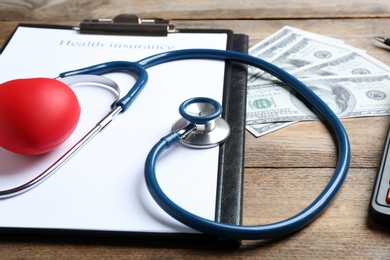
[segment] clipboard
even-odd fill
[[[246,83],[247,77],[246,66],[232,62],[225,62],[223,70],[223,83],[221,96],[222,106],[224,110],[223,116],[231,126],[232,133],[228,140],[218,148],[217,154],[218,160],[217,164],[214,220],[232,224],[240,224],[242,220],[242,200],[244,157],[245,120],[246,94]],[[117,242],[130,241],[137,243],[157,243],[177,245],[177,243],[192,244],[199,241],[202,245],[216,244],[230,247],[239,245],[241,241],[230,241],[186,230],[177,232],[163,231],[122,230],[110,228],[83,228],[82,225],[76,228],[67,228],[52,226],[16,225],[4,224],[4,215],[0,217],[0,236],[21,236],[57,238],[61,239],[68,238],[72,241],[77,238],[99,240],[104,241],[113,240]],[[144,25],[149,27],[158,26],[158,36],[147,35],[142,36],[154,38],[167,36],[161,34],[161,28],[172,34],[205,35],[212,36],[218,34],[226,34],[226,49],[247,53],[248,46],[248,36],[240,34],[235,34],[229,30],[179,29],[174,28],[168,21],[159,20],[145,24],[139,19],[134,23],[133,17],[125,16],[125,20],[111,22],[103,21],[87,21],[88,24],[109,26],[125,28],[125,35],[115,30],[112,35],[121,35],[122,39],[128,37],[136,37],[137,33],[145,31]],[[4,46],[0,56],[0,65],[7,59],[2,57],[11,47],[19,29],[30,29],[59,30],[64,32],[75,31],[74,27],[68,26],[25,24],[20,24]],[[13,198],[8,201],[0,200],[0,209],[5,203],[11,208]],[[133,28],[142,28],[130,36],[128,34],[129,26]],[[26,207],[26,212],[33,210],[31,205]],[[62,197],[62,203],[66,203],[66,194]],[[48,187],[50,183],[46,180],[43,185]],[[56,172],[53,176],[57,175],[62,176],[66,175]],[[20,61],[29,57],[15,58]],[[30,39],[36,41],[45,40],[44,39]],[[74,64],[74,68],[78,68],[79,64]],[[19,196],[29,196],[27,193]],[[167,122],[168,126],[174,122]],[[73,181],[77,182],[77,175]],[[111,125],[116,124],[115,119]],[[40,189],[40,185],[34,189]],[[161,136],[166,133],[161,132]],[[11,216],[16,218],[21,216]],[[64,45],[68,43],[63,41]]]

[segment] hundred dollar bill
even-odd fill
[[[305,66],[321,62],[350,53],[355,49],[346,45],[342,45],[319,41],[315,39],[304,38],[297,43],[292,47],[271,60],[270,61],[275,65],[284,70],[289,71]]]
[[[342,45],[338,42],[334,41],[328,41],[318,40],[321,37],[313,38],[300,34],[292,32],[262,51],[255,53],[249,53],[252,55],[270,62],[284,70],[289,71],[315,63],[322,62],[347,53],[351,53],[354,49],[353,47],[346,45]],[[269,79],[271,76],[258,69],[249,68],[248,73],[248,84],[256,84],[255,81],[262,78]]]
[[[303,39],[304,39],[304,36],[294,33],[290,33],[285,37],[284,37],[267,48],[260,50],[261,51],[251,53],[251,55],[264,60],[268,61],[279,54],[281,52],[283,52],[288,48]],[[259,79],[259,80],[263,79],[267,79],[270,77],[264,77],[262,76],[266,73],[265,72],[257,68],[251,67],[249,67],[248,72],[248,83],[251,84],[255,82]]]
[[[250,48],[248,51],[251,54],[260,53],[267,47],[271,45],[275,42],[289,34],[292,30],[292,28],[291,28],[287,26],[284,27],[266,38]]]
[[[313,33],[308,32],[300,29],[288,26],[284,26],[284,27],[268,37],[263,40],[249,49],[249,54],[256,57],[260,58],[264,60],[269,60],[280,52],[289,47],[289,46],[293,46],[296,42],[303,38],[308,37],[319,39],[326,42],[332,42],[341,44],[343,41],[333,38]],[[255,75],[261,73],[256,76],[262,75],[261,70],[257,69],[258,68],[248,67],[249,75]],[[249,76],[249,80],[251,80],[251,76]],[[255,79],[256,77],[252,77]]]
[[[307,66],[302,67],[295,70],[291,71],[291,74],[298,78],[303,78],[323,76],[338,75],[343,75],[372,74],[384,74],[390,72],[390,67],[371,57],[363,53],[357,52],[352,52],[337,58],[332,59],[326,62],[318,64],[314,64]]]
[[[284,27],[276,32],[255,45],[249,49],[249,54],[266,60],[271,57],[280,50],[280,48],[291,46],[294,44],[294,39],[309,38],[320,40],[326,42],[331,42],[341,44],[344,42],[340,40],[322,35],[309,32],[296,28],[288,26],[284,26]]]
[[[264,135],[277,130],[293,124],[297,122],[277,122],[275,123],[270,123],[258,124],[248,125],[246,126],[247,130],[257,137]]]
[[[346,76],[351,80],[357,75],[376,75],[389,73],[389,67],[367,55],[361,50],[342,44],[344,41],[321,35],[286,26],[249,49],[249,54],[268,61],[284,69],[306,83],[309,80],[319,80],[318,77],[324,77],[323,80],[327,81],[330,75],[340,75],[336,78],[341,79]],[[315,115],[296,98],[292,106],[279,110],[283,117],[277,116],[276,109],[264,109],[263,107],[269,106],[269,101],[273,102],[283,100],[278,96],[272,96],[270,89],[276,90],[276,86],[280,85],[286,91],[282,96],[291,102],[294,98],[286,86],[280,84],[278,80],[270,75],[260,70],[248,67],[248,113],[257,113],[257,116],[249,117],[247,128],[253,135],[260,136],[291,124],[296,120],[309,120],[308,118],[316,119]],[[366,86],[364,88],[370,89],[365,96],[371,96],[371,100],[364,98],[362,84],[348,83],[343,78],[343,83],[339,82],[330,84],[318,83],[320,88],[316,89],[317,86],[309,86],[322,97],[332,101],[327,101],[330,106],[337,111],[339,117],[363,116],[388,114],[387,97],[390,92],[371,89]],[[311,43],[316,42],[324,48],[325,52],[330,50],[337,54],[325,59],[314,60],[308,59],[301,60],[304,48],[299,50],[295,56],[288,52],[303,41]],[[298,116],[294,114],[297,107],[304,111],[304,116]],[[380,85],[378,89],[384,85],[385,79],[373,84],[373,82],[367,84]],[[337,53],[337,49],[346,49],[350,51],[342,54]],[[308,51],[314,46],[307,43],[306,47]],[[262,86],[263,91],[267,89],[267,92],[261,93],[258,86]],[[359,91],[353,88],[346,88],[352,86],[359,86]],[[367,103],[363,106],[355,104],[361,104],[361,100]],[[283,122],[287,117],[292,122]],[[268,89],[264,86],[274,86]],[[251,110],[251,106],[256,107],[256,109]],[[353,107],[352,112],[347,109]],[[252,91],[257,88],[256,94]],[[270,120],[277,120],[271,123]],[[267,101],[267,96],[271,99]],[[381,104],[380,100],[385,100]],[[287,56],[283,57],[286,52]]]
[[[343,77],[339,76],[302,79],[302,82],[318,95],[333,111],[340,118],[352,117],[373,116],[386,115],[390,114],[390,77],[387,73],[386,75],[375,75],[353,76]],[[284,83],[277,82],[248,86],[246,120],[249,125],[275,122],[313,120],[318,119],[317,115],[304,105]]]
[[[304,36],[294,33],[289,33],[284,37],[275,42],[271,45],[266,48],[260,50],[256,52],[252,52],[251,55],[265,60],[269,60],[276,56],[280,53],[294,45],[302,39],[304,39]]]

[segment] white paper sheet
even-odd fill
[[[224,75],[224,62],[197,60],[185,60],[165,64],[148,69],[149,83],[127,111],[117,116],[110,125],[101,132],[58,171],[42,184],[22,195],[0,201],[0,227],[19,227],[69,229],[158,232],[196,232],[174,220],[160,209],[148,193],[144,180],[144,162],[150,148],[164,135],[168,133],[173,122],[179,118],[178,107],[186,99],[197,96],[206,96],[221,101]],[[211,34],[171,34],[167,37],[148,37],[81,35],[69,30],[19,27],[0,58],[0,82],[27,77],[56,77],[59,73],[103,62],[119,60],[135,61],[159,52],[191,48],[226,49],[227,35],[223,33]],[[209,219],[214,219],[215,209],[218,160],[218,148],[205,150],[193,150],[178,145],[162,156],[158,164],[158,179],[162,187],[175,202],[192,212]],[[75,90],[82,108],[81,121],[69,140],[52,152],[39,156],[25,156],[15,154],[0,148],[0,190],[6,189],[23,183],[40,173],[51,164],[108,112],[113,99],[112,94],[106,90],[94,87],[77,87]],[[131,76],[121,73],[113,73],[107,76],[115,80],[121,87],[125,94],[135,81]]]

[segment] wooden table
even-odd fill
[[[240,250],[194,249],[176,247],[138,246],[130,244],[78,243],[55,241],[0,238],[0,258],[140,258],[227,258],[316,258],[349,259],[390,258],[390,239],[389,228],[378,224],[368,218],[368,206],[389,119],[384,116],[341,120],[349,133],[352,149],[352,161],[348,176],[340,192],[329,208],[315,221],[300,232],[276,241],[244,241]],[[2,45],[19,22],[57,23],[74,25],[82,18],[112,17],[120,13],[136,13],[142,17],[159,17],[169,19],[180,28],[223,28],[250,35],[250,47],[282,27],[287,25],[341,39],[350,45],[366,50],[368,54],[390,65],[390,53],[388,48],[373,41],[372,36],[390,36],[390,30],[386,28],[390,23],[390,2],[386,0],[365,1],[361,0],[327,1],[292,0],[236,1],[231,0],[217,1],[198,1],[194,3],[182,0],[165,2],[148,0],[132,1],[77,0],[29,1],[7,1],[0,1],[0,45]],[[319,194],[332,174],[335,166],[337,150],[333,138],[321,122],[306,122],[293,125],[257,139],[247,132],[246,143],[244,209],[244,224],[255,224],[272,222],[291,216],[301,210]]]

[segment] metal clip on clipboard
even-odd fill
[[[169,20],[157,19],[142,19],[135,15],[131,14],[121,14],[112,19],[89,19],[81,21],[78,26],[73,28],[78,31],[82,34],[96,34],[117,35],[140,36],[166,36],[170,33],[177,32],[172,24],[169,23]]]

